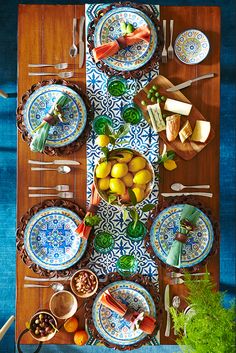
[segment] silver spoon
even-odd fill
[[[76,56],[78,53],[78,49],[75,43],[75,39],[77,26],[77,18],[73,18],[73,29],[72,33],[73,37],[73,43],[71,47],[70,46],[70,50],[69,53],[72,58]]]
[[[33,67],[37,68],[42,67],[54,67],[56,69],[66,69],[68,67],[68,63],[59,63],[57,64],[28,64],[28,67]]]
[[[174,296],[172,300],[172,304],[175,309],[178,309],[180,305],[180,297],[178,296]],[[176,329],[174,327],[174,335],[177,335]]]
[[[31,76],[57,76],[61,78],[69,78],[73,77],[74,73],[73,71],[69,71],[67,72],[57,72],[59,73],[53,72],[29,72],[28,75]]]
[[[171,189],[175,191],[180,191],[184,189],[185,188],[192,188],[201,189],[201,188],[205,189],[209,189],[210,187],[210,185],[195,185],[187,186],[180,183],[175,183],[171,185]]]
[[[27,196],[32,197],[46,197],[50,196],[54,197],[58,197],[66,199],[70,199],[73,198],[73,192],[60,192],[57,194],[30,194]]]
[[[52,283],[49,285],[33,284],[24,284],[24,288],[52,288],[54,292],[62,291],[64,289],[64,285],[60,283]]]
[[[38,186],[32,187],[28,187],[28,190],[49,190],[64,191],[69,191],[69,185],[58,185],[54,187],[36,187]]]
[[[36,167],[31,167],[31,170],[34,171],[58,171],[58,173],[62,174],[66,174],[70,172],[71,170],[72,169],[68,166],[60,166],[57,168],[52,168]]]

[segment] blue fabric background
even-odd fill
[[[16,149],[17,137],[15,119],[17,83],[17,3],[24,3],[31,4],[35,3],[60,4],[66,3],[75,4],[83,3],[82,1],[72,0],[39,1],[31,0],[26,1],[0,0],[0,46],[1,50],[0,59],[0,88],[9,93],[9,99],[0,98],[0,130],[1,134],[0,143],[0,220],[1,227],[0,236],[0,247],[1,251],[0,260],[0,328],[8,318],[15,311],[15,252],[16,198],[16,164],[17,160]],[[236,7],[235,0],[222,1],[218,0],[210,1],[200,0],[196,1],[192,0],[179,1],[161,0],[157,2],[161,5],[184,5],[221,6],[222,20],[221,67],[222,72],[221,83],[221,142],[220,157],[221,217],[221,242],[220,259],[221,263],[220,282],[220,287],[223,291],[227,290],[225,305],[228,305],[234,294],[235,278],[235,211],[236,199],[235,174],[236,169],[235,162],[235,124],[236,120],[235,107],[236,97],[235,74],[236,61],[235,44],[236,33],[235,29]],[[74,346],[64,346],[46,345],[41,352],[72,352],[81,351],[91,353],[95,351],[104,353],[108,350],[104,348],[90,347],[79,348]],[[11,353],[15,351],[14,336],[14,326],[13,324],[0,343],[0,352]],[[152,352],[173,353],[180,351],[177,346],[163,346],[159,347],[150,347],[139,349],[140,353]],[[26,348],[25,352],[33,352],[32,346]],[[213,156],[213,158],[219,158],[219,156]]]

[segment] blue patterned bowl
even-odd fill
[[[209,41],[205,34],[197,29],[188,29],[177,36],[174,46],[175,53],[178,59],[184,63],[190,65],[197,64],[204,60],[209,53],[210,47]]]

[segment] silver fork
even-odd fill
[[[51,187],[42,187],[32,186],[34,187],[30,186],[28,188],[28,190],[49,190],[64,191],[69,191],[69,185],[58,185],[54,187],[53,186]]]
[[[166,42],[166,20],[163,20],[163,28],[164,40],[164,44],[162,52],[162,63],[167,63],[167,57]]]
[[[173,59],[174,57],[174,52],[172,44],[173,36],[173,30],[174,24],[174,20],[170,20],[170,43],[168,49],[168,57],[169,59]]]
[[[61,78],[69,78],[73,77],[74,73],[73,71],[69,71],[67,72],[61,72],[57,73],[53,72],[55,73],[49,72],[29,72],[28,75],[31,76],[57,76]]]
[[[172,272],[168,272],[166,273],[167,277],[174,278],[178,278],[183,277],[186,275],[183,273]],[[209,275],[211,274],[208,272],[207,273],[205,272],[203,273],[193,273],[189,275],[194,276],[202,276],[206,274]]]

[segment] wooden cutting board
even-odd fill
[[[173,99],[192,104],[180,91],[172,92],[166,92],[166,89],[172,87],[173,85],[167,78],[161,75],[159,75],[155,78],[134,97],[134,101],[141,109],[145,118],[150,125],[150,121],[146,106],[141,105],[141,101],[143,100],[147,102],[147,104],[153,104],[147,97],[147,93],[150,88],[154,85],[158,86],[158,92],[165,97]],[[161,131],[159,134],[161,138],[167,146],[171,149],[175,151],[179,156],[185,160],[189,160],[193,158],[198,153],[210,142],[211,142],[215,135],[212,125],[211,130],[208,138],[205,143],[200,143],[191,141],[188,139],[184,144],[180,140],[178,136],[175,141],[169,142],[166,137],[166,131]],[[189,117],[181,116],[181,128],[188,118],[191,125],[193,131],[196,120],[207,120],[193,104]],[[164,103],[159,104],[163,112],[164,107]],[[168,115],[175,114],[168,111]]]

